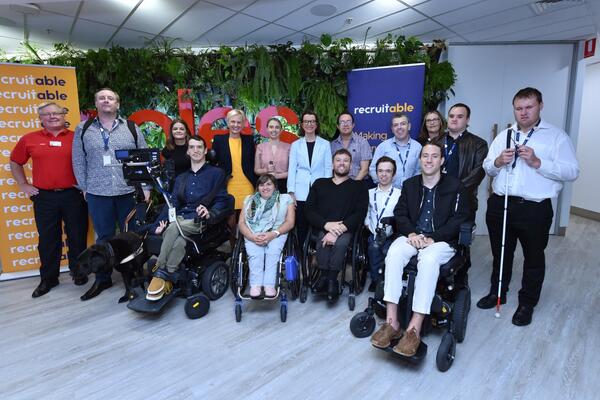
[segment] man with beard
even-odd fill
[[[306,217],[312,227],[319,232],[316,249],[318,266],[320,270],[320,278],[316,285],[317,291],[326,291],[329,302],[333,302],[339,294],[338,274],[344,266],[346,252],[354,233],[363,223],[368,207],[368,192],[366,186],[360,181],[350,179],[349,174],[352,157],[349,151],[345,149],[338,149],[333,156],[333,178],[321,178],[315,181],[310,190],[306,202]]]

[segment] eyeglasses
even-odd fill
[[[426,123],[430,123],[439,122],[440,120],[439,118],[436,118],[432,119],[426,119],[425,121]]]
[[[354,123],[350,120],[345,120],[347,121],[339,121],[339,125],[342,126],[350,126]]]
[[[51,116],[51,117],[63,115],[66,113],[64,112],[49,112],[47,113],[40,113],[39,115],[43,117]]]
[[[312,120],[306,121],[306,120],[301,122],[306,125],[315,125],[317,124],[316,120]]]

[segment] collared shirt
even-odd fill
[[[331,142],[331,151],[332,155],[338,150],[344,148],[350,152],[352,156],[352,160],[349,175],[354,180],[360,171],[361,163],[363,161],[368,161],[373,158],[371,146],[365,138],[358,134],[351,132],[350,140],[347,147],[343,147],[343,139],[341,133],[336,139]]]
[[[411,138],[405,145],[399,142],[393,137],[384,141],[377,146],[369,170],[370,175],[375,183],[379,183],[376,173],[376,166],[377,160],[383,156],[387,156],[395,160],[397,166],[393,184],[394,187],[401,188],[403,181],[420,173],[419,157],[422,146],[415,140]]]
[[[434,198],[436,187],[430,189],[425,186],[422,186],[423,194],[422,202],[419,217],[416,224],[417,233],[421,234],[431,234],[434,230],[433,221],[434,205]]]
[[[379,186],[369,189],[369,206],[367,215],[365,219],[365,224],[373,235],[376,233],[376,228],[382,225],[378,223],[381,218],[393,216],[393,212],[396,205],[397,204],[401,194],[401,190],[392,187],[386,191],[382,190]],[[392,227],[388,225],[386,232],[387,236],[392,235]]]
[[[514,169],[511,164],[506,167],[497,168],[494,164],[495,160],[506,147],[507,134],[508,130],[502,131],[494,140],[491,145],[487,156],[483,163],[483,167],[488,175],[494,178],[492,185],[493,191],[498,195],[505,195],[506,178],[508,173],[508,195],[522,197],[527,200],[539,202],[549,198],[557,197],[562,188],[563,182],[575,180],[579,173],[579,167],[571,140],[563,130],[542,120],[534,130],[526,145],[534,149],[535,155],[542,161],[539,170],[529,166],[522,158],[518,157]],[[527,137],[528,132],[520,132],[519,145],[523,144]],[[510,127],[513,131],[512,138],[516,140],[517,124]]]
[[[118,117],[108,132],[104,131],[108,138],[108,150],[105,150],[102,132],[103,128],[97,118],[88,128],[83,137],[86,153],[84,153],[81,138],[81,132],[85,122],[80,123],[75,130],[72,152],[73,162],[73,170],[79,186],[83,191],[101,196],[115,196],[132,193],[135,189],[125,183],[121,166],[104,166],[104,155],[109,156],[112,164],[118,164],[114,154],[116,149],[132,149],[136,148],[135,140],[124,118]],[[138,148],[148,148],[143,135],[136,126],[138,133]]]
[[[31,132],[20,138],[17,144],[11,153],[10,160],[20,165],[24,165],[31,157],[32,161],[32,182],[34,186],[40,189],[47,190],[64,189],[72,187],[77,184],[75,177],[73,173],[71,152],[73,139],[73,132],[67,129],[63,130],[56,136],[44,129]]]
[[[460,179],[458,175],[459,175],[459,160],[460,156],[459,151],[459,141],[461,140],[462,134],[458,136],[456,140],[448,133],[444,136],[444,157],[445,161],[443,167],[443,172]]]

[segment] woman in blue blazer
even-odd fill
[[[330,142],[320,137],[320,129],[317,115],[311,111],[306,111],[302,115],[299,135],[300,133],[301,138],[292,143],[290,151],[289,162],[288,179],[287,183],[288,193],[293,197],[296,202],[297,207],[296,212],[296,226],[301,246],[306,238],[308,230],[308,223],[305,217],[304,212],[305,203],[310,187],[316,179],[332,176],[332,163],[330,146]]]

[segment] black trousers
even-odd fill
[[[346,252],[351,243],[350,243],[353,237],[353,233],[349,232],[346,232],[340,235],[333,246],[323,246],[321,239],[325,236],[326,232],[323,231],[319,233],[316,248],[316,255],[319,268],[323,270],[336,271],[341,271],[344,265]]]
[[[533,307],[538,303],[545,274],[545,258],[544,251],[548,243],[550,226],[552,222],[553,214],[550,198],[538,203],[515,197],[509,197],[508,205],[503,276],[501,292],[505,294],[508,290],[512,275],[512,269],[515,249],[518,239],[523,250],[524,258],[522,284],[518,297],[520,305]],[[488,200],[486,218],[493,258],[493,269],[491,277],[491,293],[497,293],[500,265],[501,252],[504,197],[494,194]]]
[[[305,201],[297,201],[296,206],[295,223],[299,244],[299,245],[303,247],[309,230],[309,225],[308,221],[305,216]]]
[[[39,194],[31,197],[33,203],[34,215],[39,236],[38,249],[41,263],[40,276],[42,280],[57,280],[59,275],[62,246],[63,221],[67,238],[69,269],[74,272],[77,262],[77,257],[87,246],[87,236],[88,224],[87,205],[80,191],[74,188],[59,191],[39,190]]]

